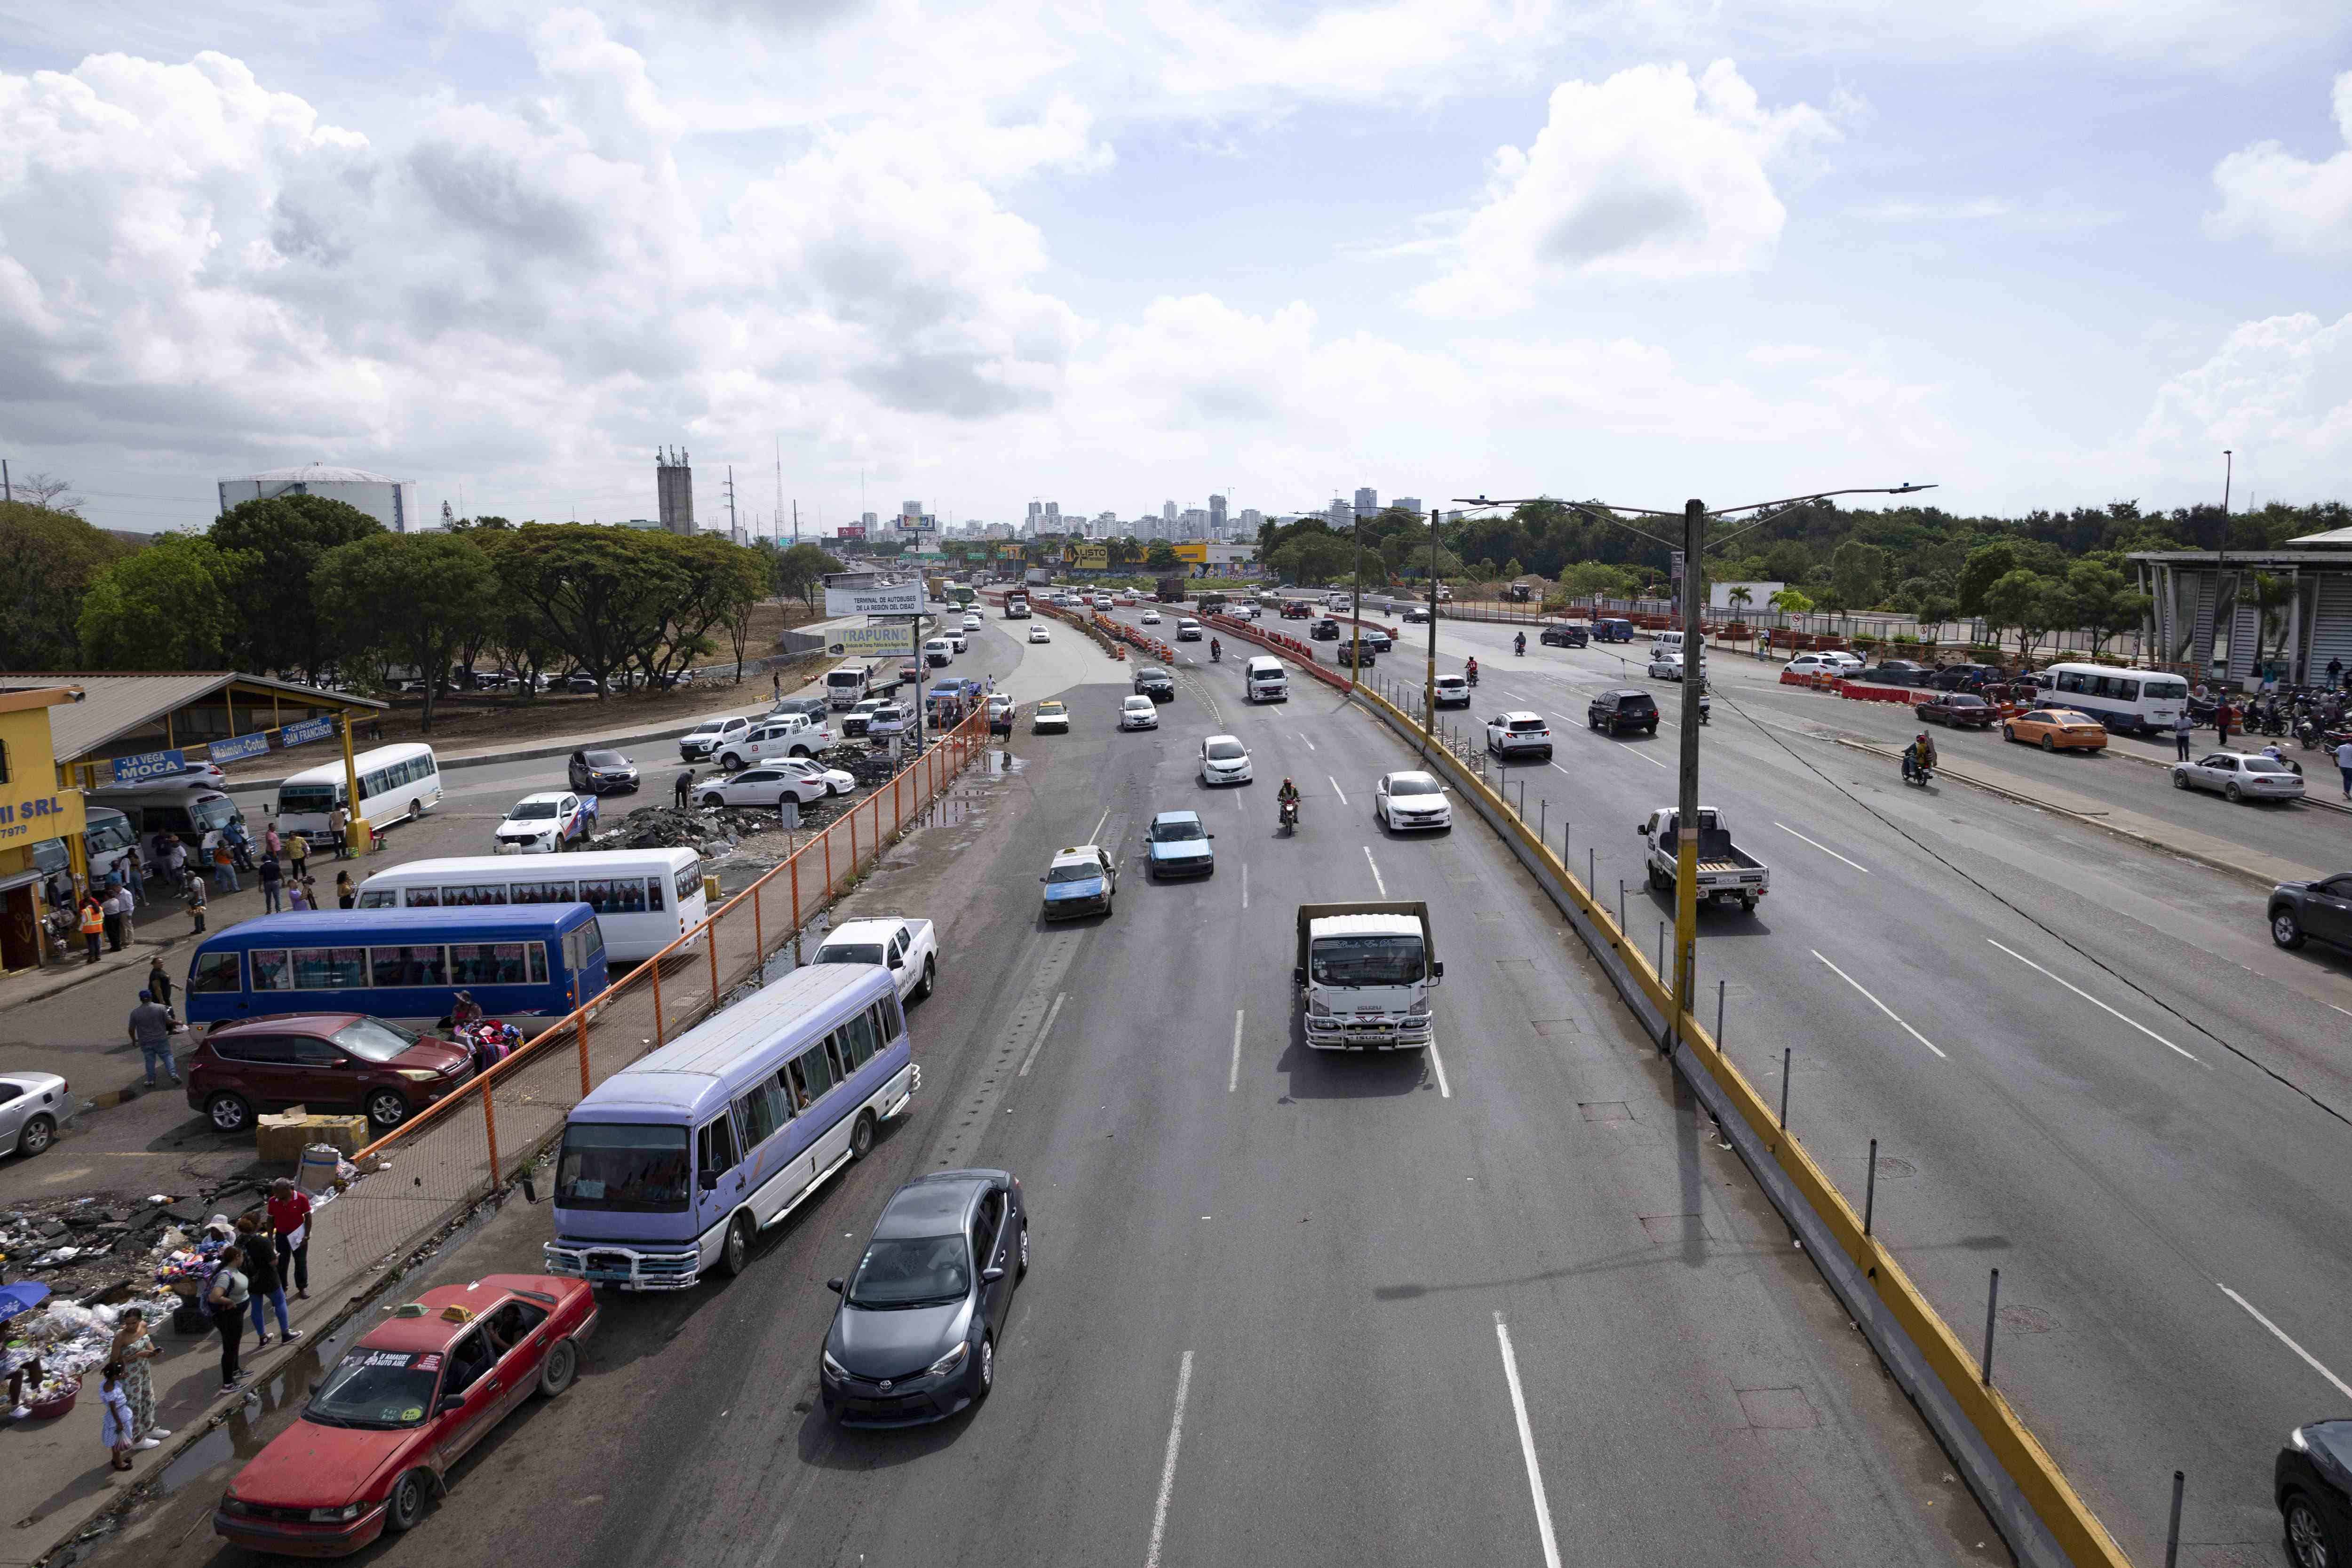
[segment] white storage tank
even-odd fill
[[[418,505],[416,481],[398,479],[360,468],[314,463],[301,467],[276,469],[251,476],[217,481],[222,512],[244,501],[307,493],[347,502],[397,532],[422,531],[428,523]]]

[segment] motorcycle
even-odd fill
[[[1906,756],[1903,763],[1903,779],[1906,784],[1923,787],[1932,781],[1934,771],[1932,767],[1919,765]]]
[[[1278,827],[1282,830],[1295,833],[1299,818],[1298,803],[1295,800],[1279,802],[1278,819]]]
[[[1213,641],[1210,649],[1210,656],[1213,663],[1220,663],[1222,658],[1222,651],[1221,645]]]
[[[1478,672],[1474,667],[1466,670],[1466,680],[1469,687],[1475,688],[1478,684]]]
[[[1524,656],[1526,646],[1525,635],[1521,633],[1517,636],[1515,639],[1514,652],[1516,656]]]

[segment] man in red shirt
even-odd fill
[[[310,1202],[289,1177],[276,1179],[266,1205],[275,1237],[275,1249],[279,1280],[295,1284],[297,1299],[307,1300],[307,1256],[311,1212]]]

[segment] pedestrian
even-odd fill
[[[336,879],[336,888],[339,908],[345,910],[354,908],[356,901],[356,888],[348,871],[339,871]]]
[[[131,1041],[141,1051],[146,1088],[151,1090],[163,1087],[157,1082],[158,1068],[174,1087],[182,1083],[174,1062],[171,1040],[178,1023],[168,1007],[155,1001],[152,991],[143,989],[139,992],[140,1001],[129,1015],[128,1030]]]
[[[118,867],[135,900],[142,901],[146,899],[144,885],[146,866],[137,845],[133,845],[127,848]]]
[[[304,875],[310,847],[307,838],[302,833],[297,832],[287,838],[285,847],[293,878],[299,881]]]
[[[2336,748],[2335,758],[2342,778],[2344,796],[2347,800],[2352,800],[2352,739],[2348,739]]]
[[[691,789],[695,780],[695,770],[689,766],[681,771],[674,782],[674,792],[677,808],[682,811],[687,807]]]
[[[94,965],[100,962],[101,939],[107,925],[105,911],[99,899],[85,891],[79,904],[79,929],[86,944],[86,964]]]
[[[266,1205],[274,1235],[274,1255],[281,1285],[290,1279],[296,1287],[296,1300],[308,1300],[308,1245],[312,1205],[290,1177],[275,1178]]]
[[[2328,681],[2328,689],[2332,691],[2336,689],[2340,684],[2344,669],[2343,661],[2340,657],[2332,657],[2326,668]]]
[[[100,901],[101,915],[109,952],[121,952],[126,947],[128,889],[110,885]]]
[[[330,815],[330,829],[333,841],[334,858],[340,860],[347,858],[347,838],[350,813],[346,806],[339,803]]]
[[[247,1379],[240,1364],[240,1345],[249,1291],[247,1277],[238,1268],[243,1257],[237,1246],[230,1245],[218,1255],[215,1269],[205,1288],[203,1301],[222,1341],[221,1362],[222,1393],[235,1392]]]
[[[191,877],[186,881],[184,896],[193,921],[192,934],[203,934],[206,929],[205,925],[207,899],[204,879],[198,877]]]
[[[301,1335],[290,1328],[282,1279],[277,1270],[273,1238],[261,1233],[263,1225],[268,1223],[266,1213],[258,1216],[249,1213],[236,1220],[237,1242],[248,1279],[248,1302],[257,1335],[255,1349],[264,1349],[273,1342],[268,1332],[266,1308],[274,1307],[281,1340],[289,1344]]]
[[[294,911],[307,911],[314,910],[315,906],[308,893],[309,882],[307,879],[289,879],[288,889],[289,907]]]
[[[172,982],[169,973],[163,965],[160,954],[152,957],[147,986],[147,990],[157,1003],[167,1007],[171,1005]]]
[[[267,823],[263,841],[268,857],[276,858],[283,852],[283,847],[274,817]]]
[[[214,879],[215,889],[233,892],[241,890],[231,847],[225,837],[215,837],[211,853]]]
[[[273,853],[265,855],[259,865],[257,875],[264,900],[265,913],[280,911],[283,907],[282,899],[284,873]]]
[[[102,1405],[101,1437],[110,1451],[111,1470],[120,1472],[132,1469],[132,1414],[121,1381],[124,1368],[110,1362],[104,1366],[100,1394]]]
[[[176,834],[166,834],[164,840],[165,847],[164,855],[169,878],[175,889],[183,889],[188,874],[188,848]]]
[[[150,1363],[159,1352],[148,1332],[144,1308],[135,1304],[123,1307],[109,1360],[123,1368],[121,1382],[129,1408],[134,1449],[151,1449],[172,1432],[155,1425],[157,1408]]]
[[[237,870],[249,872],[254,869],[250,837],[241,816],[232,818],[224,830],[224,837],[229,845]]]
[[[781,701],[781,671],[772,671],[772,696],[773,700]]]

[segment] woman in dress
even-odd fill
[[[131,1412],[131,1447],[141,1449],[152,1448],[172,1433],[155,1425],[156,1405],[150,1362],[159,1353],[149,1334],[144,1310],[137,1305],[124,1308],[108,1359],[123,1366],[121,1383]]]

